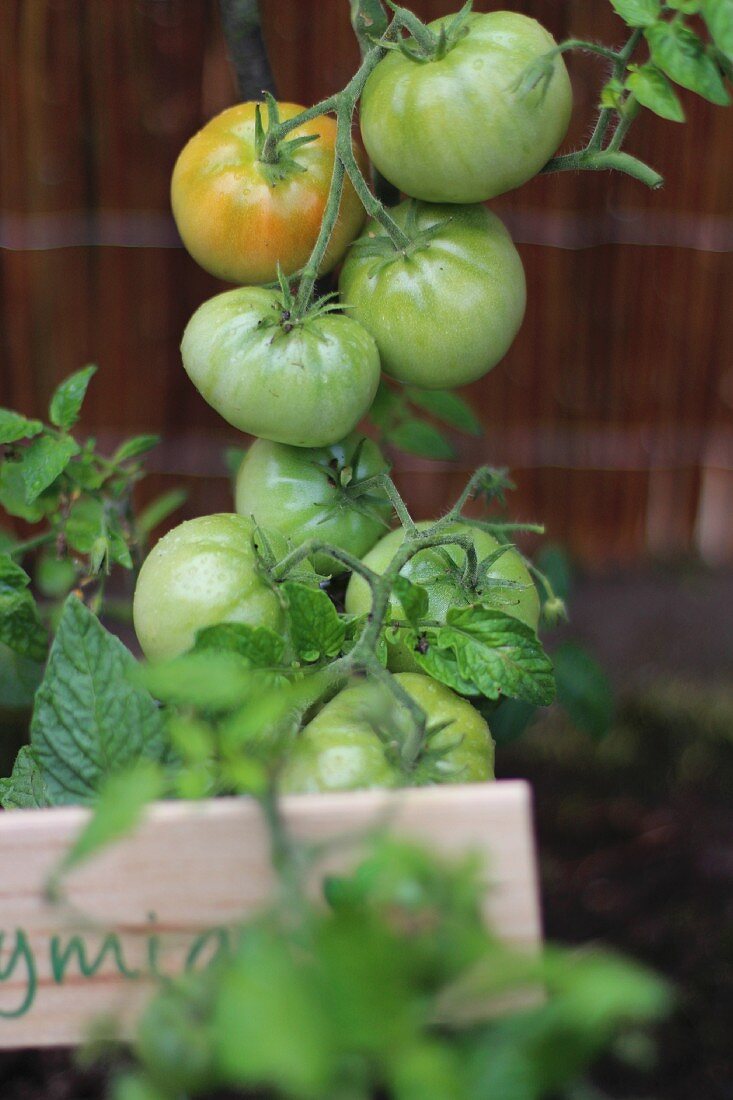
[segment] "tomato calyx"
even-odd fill
[[[473,0],[466,0],[462,8],[450,20],[443,23],[437,33],[421,21],[411,12],[387,0],[388,4],[408,32],[408,37],[392,42],[381,40],[379,44],[388,49],[397,50],[413,62],[422,63],[442,60],[468,32],[468,21],[471,15]]]
[[[269,136],[281,123],[278,104],[270,92],[264,92],[267,109],[267,127],[263,124],[261,104],[257,104],[255,111],[255,149],[260,171],[268,183],[272,187],[298,173],[307,172],[307,167],[295,159],[295,154],[301,147],[318,139],[318,134],[312,134],[280,140],[273,145],[267,141]],[[272,154],[266,151],[272,145]]]
[[[286,278],[278,264],[278,280],[280,293],[273,299],[271,316],[262,318],[260,322],[261,328],[276,328],[281,330],[282,335],[287,336],[297,327],[314,320],[327,313],[342,310],[344,305],[337,301],[339,293],[333,292],[325,295],[311,303],[303,313],[297,313],[296,296],[291,288],[290,280]]]
[[[452,218],[446,218],[420,229],[418,221],[418,202],[413,199],[408,205],[403,229],[410,242],[403,247],[397,246],[386,232],[371,231],[351,244],[351,250],[359,257],[374,257],[379,261],[372,270],[372,274],[378,273],[384,266],[397,260],[409,260],[413,255],[430,247],[432,242],[451,222]]]
[[[322,522],[335,517],[341,512],[357,512],[388,530],[389,523],[382,513],[385,497],[377,492],[371,492],[365,486],[375,480],[373,476],[355,477],[361,461],[361,453],[367,438],[361,436],[351,456],[341,463],[335,458],[327,465],[316,462],[310,463],[327,481],[336,497],[325,511]]]

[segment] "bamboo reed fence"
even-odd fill
[[[631,144],[665,174],[667,187],[653,195],[629,179],[590,175],[541,178],[492,204],[511,226],[528,270],[529,306],[525,326],[505,362],[469,390],[485,428],[484,439],[458,439],[459,461],[437,466],[396,454],[398,480],[418,515],[441,510],[478,461],[513,467],[518,485],[512,509],[523,518],[543,518],[551,538],[564,543],[584,562],[598,566],[697,552],[714,564],[733,559],[733,182],[730,113],[687,95],[685,127],[647,117],[632,132]],[[181,250],[168,210],[168,179],[179,148],[205,119],[237,98],[215,0],[1,0],[0,16],[0,403],[38,416],[59,379],[90,360],[101,364],[81,425],[103,441],[138,431],[160,431],[167,440],[154,456],[151,491],[183,483],[191,492],[183,515],[231,508],[221,450],[242,442],[196,394],[179,365],[178,344],[186,320],[201,301],[221,288]],[[280,97],[307,104],[343,86],[357,59],[345,0],[263,0],[263,29]],[[554,33],[618,42],[624,29],[606,0],[504,0],[503,5],[476,2],[478,11],[506,5],[538,18]],[[572,61],[576,108],[570,142],[587,133],[601,76],[595,58]],[[457,6],[455,0],[417,0],[412,6],[421,16],[435,17]]]

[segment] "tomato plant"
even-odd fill
[[[379,356],[372,337],[350,317],[317,309],[293,321],[289,304],[278,291],[255,287],[245,287],[227,291],[203,303],[190,320],[182,339],[183,366],[201,394],[228,422],[243,431],[282,443],[306,447],[330,446],[348,434],[367,411],[375,395],[379,379]]]
[[[487,723],[470,703],[427,676],[406,672],[395,675],[395,681],[427,715],[425,738],[414,758],[406,761],[399,746],[409,745],[412,715],[382,687],[364,683],[345,688],[306,725],[287,761],[279,783],[284,792],[297,793],[377,787],[452,782],[473,782],[493,778],[494,746]]]
[[[382,489],[362,492],[362,483],[388,471],[388,465],[376,444],[368,438],[355,433],[328,447],[313,449],[292,447],[262,439],[256,440],[249,449],[237,471],[235,493],[236,509],[241,515],[254,517],[258,524],[280,531],[296,547],[311,539],[330,543],[359,557],[368,551],[387,528],[392,505]],[[324,555],[316,555],[313,562],[317,570],[327,575],[344,572],[346,565]]]
[[[192,647],[198,630],[219,622],[241,623],[278,629],[282,621],[280,602],[267,580],[258,553],[261,537],[250,519],[232,513],[200,517],[180,524],[161,539],[145,560],[136,584],[133,606],[134,626],[142,649],[150,660],[168,659]],[[284,541],[277,534],[268,534],[281,554],[285,551]]]
[[[175,221],[187,250],[200,265],[217,277],[239,284],[275,282],[279,270],[290,276],[305,265],[317,238],[326,205],[334,163],[336,123],[326,115],[311,119],[294,129],[292,138],[276,147],[271,160],[263,160],[266,133],[261,121],[261,105],[249,101],[227,109],[208,122],[186,145],[177,159],[172,178],[171,199]],[[364,210],[351,184],[344,186],[338,220],[318,272],[322,274],[334,267],[364,222]],[[296,104],[269,101],[267,109],[269,125],[298,116],[304,109]]]
[[[572,107],[572,90],[562,57],[553,57],[544,86],[522,96],[514,86],[528,67],[553,50],[555,41],[538,22],[516,12],[496,11],[488,13],[448,16],[430,23],[416,43],[407,49],[390,51],[374,69],[364,87],[360,119],[362,135],[368,154],[380,172],[403,193],[432,202],[471,203],[483,201],[516,188],[537,174],[559,147],[567,131]]]
[[[419,550],[400,570],[400,575],[426,589],[428,602],[425,618],[444,623],[450,608],[483,603],[503,611],[537,630],[541,603],[536,588],[521,555],[512,547],[503,550],[495,537],[485,530],[466,524],[452,524],[444,532],[471,542],[476,552],[476,561],[472,576],[465,549],[457,543]],[[364,564],[379,574],[383,573],[405,540],[405,529],[400,527],[386,535],[364,558]],[[393,628],[386,633],[390,668],[396,671],[418,671],[418,666],[403,637],[405,631]],[[361,615],[369,612],[372,602],[370,589],[363,577],[355,574],[350,581],[346,596],[346,610],[352,614]],[[399,620],[405,617],[398,594],[393,593],[390,599],[390,617]],[[418,532],[431,529],[431,520],[417,523]]]
[[[502,221],[482,205],[444,207],[408,201],[391,210],[392,217],[411,239],[405,249],[397,249],[388,235],[374,221],[348,251],[339,282],[340,297],[349,310],[349,316],[364,326],[376,340],[383,370],[398,381],[428,389],[454,388],[478,379],[504,357],[519,329],[525,312],[526,286],[522,262]]]

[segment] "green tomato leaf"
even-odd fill
[[[0,641],[16,653],[33,661],[41,662],[45,659],[48,643],[46,631],[40,619],[35,602],[27,587],[31,581],[23,569],[19,566],[7,555],[0,555]]]
[[[0,444],[8,444],[23,439],[31,438],[37,435],[44,429],[41,421],[29,419],[11,410],[0,408]]]
[[[107,777],[144,757],[160,761],[164,755],[164,740],[161,714],[149,693],[133,679],[137,664],[132,655],[119,640],[104,629],[94,614],[73,594],[66,601],[56,637],[52,646],[44,679],[38,691],[31,729],[31,744],[42,771],[49,795],[54,804],[86,803],[91,801]]]
[[[680,11],[686,14],[697,14],[700,10],[701,4],[701,0],[666,0],[667,7]]]
[[[89,382],[98,368],[94,365],[89,365],[73,374],[63,381],[56,390],[52,397],[49,408],[49,416],[52,423],[63,431],[68,431],[77,421]]]
[[[30,504],[26,501],[25,485],[23,479],[23,461],[11,461],[5,460],[0,463],[0,502],[8,514],[25,520],[31,523],[38,522],[46,513],[54,508],[57,502],[55,494],[51,500],[45,495]]]
[[[482,435],[482,426],[468,403],[452,391],[444,390],[422,390],[410,387],[406,391],[409,400],[413,404],[434,416],[442,422],[458,430],[475,435]]]
[[[181,507],[187,498],[187,492],[182,489],[172,489],[154,500],[139,514],[137,521],[137,527],[141,534],[148,535],[161,523]]]
[[[387,29],[388,21],[380,0],[350,0],[351,16],[351,24],[362,48],[367,47],[382,36]]]
[[[337,656],[341,651],[345,638],[346,628],[329,598],[324,591],[291,581],[283,583],[282,588],[287,597],[288,603],[291,640],[298,658],[308,663]]]
[[[9,778],[0,780],[0,802],[5,810],[43,808],[52,804],[45,785],[40,767],[30,746],[26,745],[20,749],[15,761],[12,773]]]
[[[103,781],[96,799],[92,815],[64,857],[54,876],[54,880],[85,861],[106,846],[132,832],[141,821],[145,808],[153,801],[162,795],[164,787],[164,774],[160,765],[150,760],[139,760],[131,768],[106,777]]]
[[[407,578],[399,575],[394,580],[393,591],[402,606],[405,616],[411,624],[416,625],[428,615],[428,595],[426,589],[420,585],[412,582]]]
[[[398,419],[405,407],[405,401],[404,396],[398,394],[381,378],[375,398],[369,413],[369,417],[376,426],[386,429]]]
[[[647,27],[652,25],[661,17],[661,0],[611,0],[611,4],[616,12],[629,27]]]
[[[211,649],[190,652],[166,662],[139,668],[137,678],[155,697],[165,703],[219,712],[230,710],[247,702],[261,681],[236,652]]]
[[[26,502],[31,505],[64,471],[73,457],[79,453],[79,446],[71,436],[56,437],[43,435],[33,441],[25,452],[20,464]]]
[[[478,606],[464,608],[450,608],[445,627],[427,628],[422,632],[427,646],[425,653],[415,650],[415,659],[425,672],[463,694],[480,694],[493,700],[503,695],[541,706],[548,705],[555,696],[555,684],[551,662],[533,631],[525,624],[501,611]],[[414,646],[418,640],[413,636],[410,640]]]
[[[511,743],[520,738],[531,724],[537,713],[537,708],[533,705],[522,700],[507,698],[502,699],[494,711],[490,713],[479,708],[489,724],[492,735],[497,746],[503,746]]]
[[[648,64],[631,71],[626,82],[626,86],[641,104],[663,118],[678,122],[685,122],[685,115],[681,103],[667,77],[655,65]]]
[[[280,667],[285,649],[283,639],[273,631],[265,627],[255,627],[242,623],[222,623],[201,629],[197,634],[194,651],[213,650],[234,652],[245,659],[249,667],[265,669]]]
[[[624,86],[622,82],[616,78],[613,78],[606,83],[602,89],[600,99],[600,107],[607,108],[618,110],[621,104],[624,91]]]
[[[719,70],[706,48],[704,42],[691,30],[682,23],[659,22],[647,28],[645,32],[654,64],[676,83],[719,105],[727,105],[730,101]]]
[[[158,445],[160,441],[160,436],[152,434],[143,434],[130,439],[121,445],[112,457],[111,462],[116,465],[147,453]]]
[[[733,62],[733,0],[702,0],[701,7],[701,13],[716,46],[728,61]]]
[[[451,459],[456,458],[454,448],[440,431],[432,425],[414,418],[408,418],[387,431],[385,437],[387,441],[405,452],[419,456],[434,459]]]
[[[558,700],[568,714],[574,725],[584,732],[597,739],[604,737],[610,730],[614,713],[614,697],[610,683],[603,669],[586,650],[573,643],[565,643],[554,654],[554,661]]]

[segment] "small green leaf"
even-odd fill
[[[449,426],[469,434],[478,435],[482,434],[482,425],[467,402],[452,391],[444,390],[422,390],[409,387],[406,392],[409,399],[413,404],[426,411]]]
[[[350,0],[351,16],[351,23],[355,33],[362,47],[368,48],[374,41],[382,36],[387,29],[388,21],[380,0]]]
[[[121,445],[112,457],[111,461],[114,465],[118,465],[133,458],[136,458],[146,453],[158,445],[160,441],[160,436],[152,434],[143,434],[130,439]]]
[[[620,108],[623,99],[624,91],[624,85],[618,78],[613,78],[604,85],[601,92],[600,103],[600,107],[616,110]]]
[[[22,746],[16,758],[11,776],[7,779],[0,780],[0,802],[5,810],[47,807],[51,804],[40,767],[30,746]]]
[[[443,460],[456,458],[454,448],[440,431],[432,425],[416,419],[408,418],[401,423],[390,429],[386,434],[386,440],[403,451],[419,456],[439,460]]]
[[[308,587],[296,582],[286,582],[281,586],[287,597],[291,640],[297,656],[308,663],[324,658],[336,657],[340,652],[344,642],[346,629],[329,597],[321,589]]]
[[[132,655],[120,641],[104,629],[96,616],[73,594],[66,601],[43,681],[38,691],[31,729],[31,744],[39,762],[50,797],[55,805],[90,802],[107,776],[144,757],[156,760],[162,759],[165,744],[160,712],[148,692],[132,680],[137,664]]]
[[[537,712],[536,706],[521,700],[510,698],[506,698],[501,700],[498,706],[492,713],[484,713],[497,746],[503,746],[513,742],[523,735],[532,722]]]
[[[660,117],[673,121],[685,122],[685,115],[682,106],[670,82],[660,69],[650,63],[630,72],[625,85],[643,106],[651,110]]]
[[[0,502],[8,514],[25,520],[31,523],[38,522],[46,513],[54,508],[57,502],[55,498],[42,496],[30,505],[26,500],[22,461],[11,461],[5,460],[0,463]]]
[[[718,105],[727,105],[730,101],[721,74],[701,39],[681,22],[659,22],[647,28],[645,33],[654,63],[673,81]]]
[[[37,435],[44,429],[41,421],[29,419],[11,410],[0,408],[0,444],[8,444],[23,439],[31,438]]]
[[[422,632],[428,645],[425,653],[417,649],[414,654],[416,661],[427,673],[463,694],[480,694],[493,700],[503,695],[541,706],[548,705],[555,696],[555,684],[551,661],[531,628],[504,612],[479,606],[463,608],[452,607],[448,612],[445,627],[427,628]]]
[[[187,653],[168,661],[139,668],[137,678],[155,697],[165,703],[193,707],[215,712],[228,710],[245,703],[261,683],[261,674],[252,671],[239,655],[231,651],[205,649]]]
[[[174,489],[165,493],[150,503],[139,515],[137,521],[137,527],[141,534],[148,535],[161,523],[182,506],[188,497],[184,489]]]
[[[132,832],[142,819],[145,808],[162,794],[164,785],[164,775],[160,766],[151,760],[140,760],[128,769],[105,778],[102,784],[90,818],[63,859],[57,874],[65,873],[77,866],[108,845]]]
[[[614,698],[610,683],[604,671],[586,650],[572,643],[566,643],[554,653],[554,661],[558,700],[567,712],[573,723],[582,731],[597,739],[604,737],[610,729],[614,712]]]
[[[63,431],[68,431],[77,421],[89,382],[98,368],[94,365],[89,365],[73,374],[63,381],[53,394],[49,408],[49,415],[51,422]]]
[[[409,622],[415,625],[428,615],[428,595],[426,589],[419,584],[415,584],[405,577],[398,575],[394,580],[393,591],[400,603]]]
[[[628,26],[637,28],[642,27],[648,27],[654,24],[661,16],[661,0],[611,0],[611,5]]]
[[[394,423],[400,416],[405,407],[405,399],[402,394],[398,394],[382,379],[379,384],[375,398],[369,413],[369,417],[376,426],[385,429]]]
[[[23,569],[19,566],[7,555],[0,555],[0,641],[17,653],[34,661],[41,661],[45,659],[48,643],[46,631],[40,619],[34,599],[28,589],[30,579]]]
[[[207,627],[197,633],[194,652],[205,650],[214,650],[234,652],[245,659],[249,667],[266,669],[279,667],[282,662],[284,647],[283,639],[273,631],[265,627],[255,627],[242,623],[223,623]]]
[[[669,8],[683,12],[683,13],[693,15],[699,13],[701,6],[701,0],[666,0],[666,4]]]
[[[73,438],[69,436],[55,437],[43,435],[33,441],[25,452],[21,462],[21,473],[25,490],[25,499],[28,504],[32,504],[64,471],[73,457],[79,453],[79,447]]]
[[[702,0],[701,9],[702,14],[716,47],[733,64],[733,0]]]

